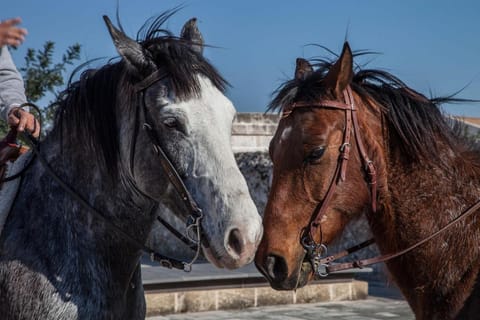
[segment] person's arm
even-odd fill
[[[12,108],[17,107],[26,102],[25,92],[23,80],[20,74],[14,64],[10,54],[6,46],[0,48],[0,117],[6,121],[8,121],[8,115]]]

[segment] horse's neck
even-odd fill
[[[379,247],[383,254],[400,251],[424,239],[447,224],[480,199],[480,176],[477,167],[462,155],[447,154],[449,167],[432,167],[421,164],[405,165],[398,161],[389,165],[388,184],[389,194],[384,196],[383,211],[368,217]],[[409,301],[413,309],[423,310],[429,319],[434,314],[443,314],[446,318],[450,312],[455,312],[461,307],[461,303],[473,286],[480,266],[478,262],[480,254],[477,241],[480,220],[470,217],[459,222],[452,228],[401,258],[392,260],[387,264],[393,277]],[[428,304],[428,300],[441,305],[445,310]]]
[[[405,164],[399,161],[390,164],[388,170],[388,189],[386,218],[391,218],[396,228],[407,228],[411,231],[418,231],[420,238],[424,236],[424,232],[430,233],[434,227],[445,225],[467,208],[475,203],[480,197],[480,172],[460,155],[458,156],[451,155],[445,166],[427,166],[422,163],[414,164]],[[410,241],[412,235],[408,232],[404,237]]]
[[[83,159],[78,159],[77,165],[72,165],[68,158],[66,160],[59,156],[47,158],[51,166],[58,175],[70,184],[72,188],[97,209],[106,218],[99,218],[80,203],[60,186],[37,160],[26,175],[9,219],[5,236],[4,251],[7,250],[9,256],[28,260],[25,264],[45,262],[40,268],[54,268],[58,270],[42,270],[47,274],[66,270],[70,277],[79,277],[79,281],[85,281],[89,279],[80,279],[81,275],[75,272],[80,270],[84,273],[96,273],[101,277],[111,278],[113,283],[133,272],[141,253],[138,246],[119,234],[112,224],[134,236],[139,243],[144,243],[153,220],[148,216],[146,208],[132,202],[128,191],[113,185],[109,186],[103,183],[95,165]],[[48,144],[42,148],[42,153],[48,154],[49,148]],[[72,268],[63,268],[68,264]],[[82,166],[84,171],[80,172]]]

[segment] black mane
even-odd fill
[[[452,128],[440,110],[439,105],[443,103],[451,103],[469,100],[455,98],[454,95],[446,97],[428,98],[412,89],[395,76],[385,71],[373,69],[367,69],[363,70],[357,65],[351,85],[352,89],[366,101],[367,98],[378,102],[382,107],[381,111],[388,122],[390,135],[394,134],[398,137],[401,150],[405,157],[411,161],[418,161],[424,159],[440,158],[441,145],[447,145],[455,150],[458,146],[458,135]],[[312,61],[315,71],[303,79],[295,79],[287,81],[276,90],[276,95],[268,106],[267,111],[281,111],[297,101],[313,102],[323,98],[326,92],[323,80],[335,61],[323,59],[317,59]],[[366,52],[354,53],[354,57],[365,54]]]
[[[190,47],[191,43],[185,40],[175,36],[168,30],[162,28],[162,25],[177,11],[175,10],[168,11],[149,21],[141,28],[137,35],[137,40],[148,53],[153,61],[164,69],[170,77],[172,81],[173,88],[177,97],[181,99],[189,99],[193,96],[198,96],[200,88],[198,81],[197,75],[200,74],[208,78],[223,93],[229,84],[210,63],[201,55],[193,51]]]
[[[64,145],[73,144],[84,142],[90,150],[98,159],[102,167],[111,174],[118,172],[118,158],[120,150],[117,124],[115,120],[118,110],[129,112],[134,120],[137,103],[133,86],[142,79],[132,73],[124,61],[116,62],[110,62],[97,69],[90,69],[83,71],[78,81],[69,83],[66,89],[55,103],[56,113],[52,134],[56,132],[69,132],[62,137]],[[171,10],[151,19],[142,27],[137,36],[137,40],[141,45],[145,53],[158,67],[163,69],[168,75],[177,100],[187,100],[200,94],[200,86],[198,75],[202,75],[209,79],[222,93],[229,84],[204,57],[191,49],[188,41],[174,36],[171,32],[161,28],[165,21],[178,10]]]

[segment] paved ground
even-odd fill
[[[415,320],[414,316],[408,305],[397,288],[389,285],[383,281],[369,283],[370,298],[363,300],[339,302],[270,306],[251,308],[240,310],[227,310],[167,315],[147,318],[149,320],[320,320],[324,319],[343,320],[381,320],[385,319],[392,320]]]
[[[223,310],[192,313],[174,314],[146,318],[150,320],[308,320],[329,319],[338,320],[342,319],[355,320],[379,320],[383,319],[396,320],[413,320],[414,316],[398,290],[384,281],[373,282],[369,280],[369,298],[365,300],[304,304],[269,306],[227,311]],[[212,267],[208,264],[197,264],[191,273],[176,272],[163,268],[159,268],[145,260],[142,266],[142,275],[146,285],[160,281],[166,285],[170,283],[176,284],[193,280],[199,281],[207,279],[220,280],[226,277],[233,278],[249,278],[258,276],[258,272],[252,265],[233,271],[223,271]]]
[[[147,318],[150,320],[308,320],[329,319],[338,320],[342,319],[355,320],[378,320],[382,319],[397,320],[413,320],[414,317],[406,302],[402,300],[379,298],[373,297],[366,300],[362,300],[345,302],[332,302],[324,303],[272,306],[229,311],[215,311],[195,313],[179,314]]]

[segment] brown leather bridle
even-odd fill
[[[372,213],[376,213],[377,183],[375,166],[368,156],[360,131],[356,107],[351,89],[349,85],[343,92],[345,103],[333,100],[321,100],[317,102],[295,102],[283,112],[282,119],[287,117],[297,108],[318,108],[340,110],[344,110],[345,118],[345,129],[337,165],[329,187],[322,201],[318,204],[313,213],[309,226],[305,230],[301,239],[301,243],[306,252],[306,258],[310,260],[314,274],[323,278],[333,272],[354,268],[362,268],[369,265],[387,261],[405,254],[434,238],[448,229],[461,220],[471,215],[480,209],[480,200],[474,204],[446,225],[422,240],[400,251],[371,258],[336,264],[330,264],[341,258],[349,255],[374,243],[375,239],[370,239],[333,255],[322,257],[327,252],[327,246],[322,243],[322,238],[318,244],[314,239],[314,234],[321,231],[321,221],[324,216],[338,184],[346,180],[346,168],[351,146],[350,142],[352,130],[358,150],[362,160],[367,182],[370,188]]]
[[[349,85],[343,92],[345,103],[333,100],[321,100],[317,102],[295,102],[286,110],[282,113],[282,118],[287,118],[296,108],[318,108],[340,110],[344,111],[345,119],[345,126],[342,144],[339,149],[340,152],[335,172],[323,200],[319,203],[314,211],[310,224],[306,229],[301,239],[301,243],[307,252],[307,256],[311,263],[315,273],[322,276],[327,274],[320,270],[326,263],[320,263],[321,257],[326,251],[326,245],[322,243],[322,239],[318,244],[314,239],[314,235],[321,231],[321,221],[325,214],[338,184],[346,180],[346,170],[351,148],[351,137],[353,132],[355,142],[363,163],[363,167],[366,174],[368,183],[370,187],[372,212],[376,211],[377,186],[376,173],[375,167],[372,160],[369,158],[361,136],[357,114],[357,110],[351,89]]]

